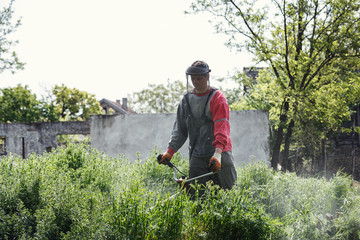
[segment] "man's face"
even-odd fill
[[[191,78],[191,80],[196,92],[199,93],[205,93],[208,89],[208,85],[209,75],[192,75]]]

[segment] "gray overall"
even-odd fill
[[[177,113],[177,118],[172,131],[171,139],[169,143],[169,147],[176,151],[183,145],[189,136],[189,157],[190,161],[189,166],[189,178],[195,177],[209,172],[209,162],[216,149],[212,145],[214,140],[213,123],[210,111],[210,101],[216,92],[216,89],[212,89],[208,94],[202,96],[198,96],[194,94],[186,93],[179,105]],[[231,189],[237,180],[237,174],[234,165],[234,159],[231,151],[222,152],[221,170],[217,174],[207,177],[199,179],[197,183],[204,184],[210,180],[224,189]]]

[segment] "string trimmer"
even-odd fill
[[[173,169],[174,175],[173,179],[177,182],[182,189],[185,188],[187,188],[189,183],[192,181],[205,177],[215,174],[216,174],[215,172],[211,172],[201,175],[191,178],[189,178],[173,164],[170,160],[166,159],[165,158],[165,163],[163,163]],[[160,159],[161,161],[162,154],[159,154],[157,158],[158,163],[160,164]],[[183,174],[182,175],[180,178],[178,178],[177,173]],[[210,170],[213,164],[213,162],[212,164],[209,168]]]

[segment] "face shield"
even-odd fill
[[[202,75],[207,75],[212,71],[208,68],[210,67],[204,62],[197,61],[191,66],[186,69],[186,79],[187,83],[186,85],[188,94],[189,93],[193,93],[194,86],[193,85],[191,80],[191,76]],[[195,66],[194,65],[195,63],[199,63]],[[190,82],[189,80],[190,78]]]

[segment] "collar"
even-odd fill
[[[210,93],[212,89],[212,88],[210,85],[208,90],[209,91],[207,91],[204,93],[199,94],[195,92],[195,89],[193,89],[193,93],[197,96],[204,96]]]

